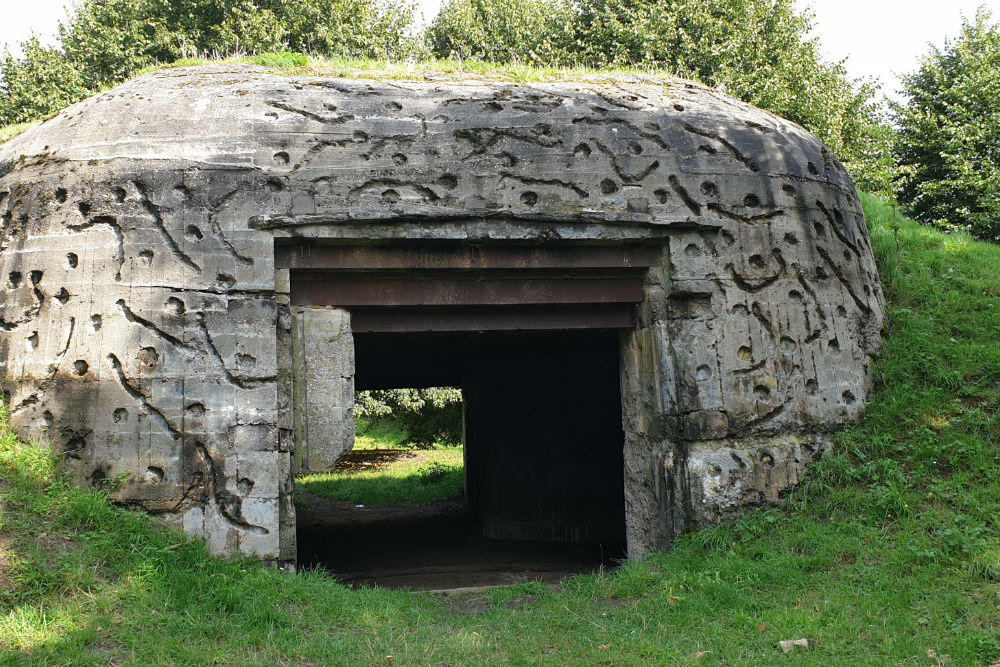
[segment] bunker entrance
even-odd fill
[[[507,583],[525,579],[554,579],[607,565],[624,556],[624,519],[623,438],[619,391],[618,334],[614,331],[476,332],[388,334],[354,334],[357,390],[449,385],[462,387],[464,399],[465,492],[463,497],[439,500],[425,506],[339,507],[300,509],[299,556],[302,565],[321,565],[342,578],[358,582],[428,588]]]
[[[297,349],[307,365],[313,364],[311,340],[344,342],[342,325],[335,337],[319,334],[326,307],[341,313],[330,321],[350,320],[352,390],[460,386],[463,396],[465,487],[462,497],[407,508],[335,507],[311,503],[297,508],[299,563],[304,566],[321,565],[344,580],[382,585],[433,588],[506,583],[528,579],[554,579],[611,564],[625,556],[624,440],[620,384],[621,331],[633,326],[637,304],[643,300],[645,270],[660,258],[658,248],[469,246],[425,246],[418,252],[396,247],[315,247],[278,256],[289,263],[291,306],[312,318]],[[308,426],[308,460],[324,460],[314,442],[330,431]],[[323,423],[314,406],[323,389],[305,386],[312,422]],[[346,373],[347,363],[337,362],[335,371]],[[320,381],[305,373],[306,385]]]

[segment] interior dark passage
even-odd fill
[[[301,566],[320,565],[345,580],[381,585],[433,588],[509,583],[526,579],[553,579],[615,563],[625,555],[623,444],[619,382],[619,333],[615,330],[416,333],[355,333],[356,383],[357,390],[451,385],[464,388],[466,498],[421,507],[361,510],[333,521],[300,510],[298,549]]]

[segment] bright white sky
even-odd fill
[[[800,8],[811,7],[815,14],[816,32],[827,56],[835,61],[847,57],[847,70],[854,77],[871,76],[878,78],[884,85],[883,91],[891,96],[899,87],[897,75],[915,70],[920,56],[926,51],[928,42],[941,47],[945,38],[957,36],[963,15],[971,19],[982,4],[992,11],[994,20],[1000,22],[1000,0],[796,0]],[[51,41],[54,37],[57,24],[65,15],[64,7],[74,0],[0,0],[0,44],[9,44],[12,49],[33,30]],[[442,0],[418,0],[427,20],[436,13]]]

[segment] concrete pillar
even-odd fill
[[[305,307],[295,309],[295,323],[293,327],[293,398],[296,468],[301,473],[319,473],[331,470],[340,458],[353,447],[355,435],[353,415],[354,399],[354,350],[349,311],[330,307]]]

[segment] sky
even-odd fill
[[[916,70],[921,55],[926,53],[929,42],[941,47],[946,37],[954,37],[959,33],[962,15],[972,19],[978,6],[985,6],[992,11],[995,22],[1000,20],[1000,0],[796,0],[800,9],[810,8],[815,14],[815,35],[819,38],[825,55],[832,60],[846,59],[847,70],[852,77],[876,77],[883,85],[883,92],[895,99],[900,99],[896,93],[900,87],[898,75]],[[0,43],[14,47],[34,31],[50,42],[54,41],[58,22],[66,16],[63,7],[73,0],[0,0]],[[442,0],[418,0],[422,11],[428,21],[436,12]]]

